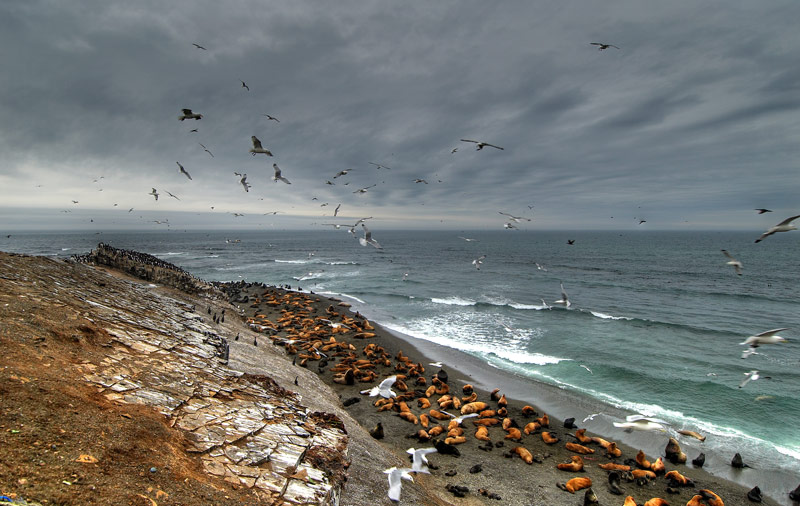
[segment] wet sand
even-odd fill
[[[575,428],[564,428],[563,418],[574,417],[579,428],[588,408],[562,390],[538,383],[532,393],[532,381],[495,370],[471,356],[449,349],[396,334],[360,318],[339,300],[306,293],[288,292],[257,284],[242,284],[231,297],[255,330],[261,330],[274,346],[286,347],[287,359],[319,375],[339,396],[347,412],[361,427],[370,430],[381,424],[383,429],[382,447],[404,460],[406,448],[430,448],[435,441],[444,441],[447,432],[428,441],[420,441],[416,436],[423,427],[399,417],[399,402],[391,409],[380,411],[374,404],[379,397],[369,397],[358,392],[372,387],[391,375],[405,375],[406,392],[397,383],[392,390],[406,399],[406,405],[416,418],[436,407],[441,394],[427,397],[425,391],[440,368],[428,364],[440,360],[448,374],[447,389],[461,400],[465,383],[473,385],[478,401],[487,403],[487,409],[498,410],[498,402],[489,395],[496,387],[508,402],[506,416],[494,416],[501,423],[506,419],[521,429],[544,414],[548,415],[550,425],[519,436],[519,440],[508,439],[509,433],[498,424],[487,428],[490,443],[476,439],[475,417],[462,423],[464,442],[452,444],[459,456],[435,453],[428,456],[431,466],[429,476],[416,472],[414,483],[404,482],[400,503],[413,504],[415,486],[425,488],[429,494],[453,504],[568,505],[584,504],[585,489],[570,494],[556,486],[576,477],[588,477],[601,505],[621,505],[629,494],[639,505],[659,496],[671,504],[685,505],[700,489],[711,489],[729,505],[752,504],[745,496],[750,488],[711,474],[688,463],[699,454],[698,447],[681,436],[679,443],[688,457],[686,464],[673,464],[665,460],[665,471],[675,470],[692,480],[694,486],[672,487],[662,472],[651,480],[626,481],[624,472],[620,485],[623,495],[611,494],[608,472],[598,466],[611,462],[639,467],[633,460],[640,448],[651,462],[662,456],[669,437],[663,433],[637,432],[631,436],[642,443],[634,447],[615,441],[622,455],[612,459],[597,442],[585,444],[593,453],[582,456],[585,468],[579,472],[558,470],[556,464],[567,462],[576,454],[566,448],[566,443],[575,443]],[[344,384],[333,381],[336,374],[343,381],[343,373],[348,367],[340,364],[346,355],[361,361],[357,367],[360,374],[375,371],[369,381]],[[763,491],[763,504],[791,504],[786,491]],[[347,322],[352,330],[331,335],[338,345],[331,346],[330,328],[323,322],[323,318],[336,323]],[[375,492],[375,504],[389,504],[385,476],[380,476],[385,486]],[[413,371],[401,370],[411,364],[422,366],[425,385],[419,385]],[[530,465],[511,451],[518,446],[527,449],[533,458]],[[346,487],[340,504],[363,504],[363,497],[350,498]],[[465,497],[456,497],[447,487],[466,487]],[[310,349],[315,340],[315,349],[322,351],[327,344],[327,360]],[[357,472],[382,474],[382,470],[359,467]],[[430,418],[429,429],[435,425],[446,427],[447,422]],[[546,445],[542,431],[559,440]],[[525,417],[522,409],[530,405],[536,413]],[[432,405],[424,409],[419,406],[421,397]],[[368,457],[354,452],[349,456],[355,460]],[[373,352],[371,359],[363,352],[368,345]],[[458,409],[451,407],[446,410],[457,415]],[[321,333],[308,335],[314,327]],[[586,436],[602,436],[588,431]],[[301,315],[293,320],[288,315]]]

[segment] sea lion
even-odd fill
[[[402,411],[397,415],[401,418],[413,424],[418,424],[418,417],[411,412],[409,411]]]
[[[421,442],[426,442],[430,440],[431,438],[430,434],[423,429],[420,429],[417,433],[416,435],[417,439]]]
[[[517,446],[510,451],[520,456],[520,458],[528,464],[533,464],[533,458],[531,454],[528,450],[521,446]]]
[[[717,494],[712,491],[708,489],[702,489],[698,491],[702,497],[706,499],[708,506],[724,506],[724,502]]]
[[[549,418],[547,414],[543,414],[542,417],[535,419],[535,421],[541,425],[543,427],[549,427]]]
[[[706,437],[701,435],[698,433],[693,431],[685,430],[678,430],[677,432],[680,434],[698,439],[700,442],[705,441]]]
[[[762,494],[760,488],[756,486],[750,490],[747,494],[747,498],[752,502],[754,502],[758,503],[762,502]]]
[[[447,437],[458,437],[464,435],[464,431],[456,422],[455,426],[448,427]]]
[[[534,416],[536,413],[535,409],[529,405],[525,405],[522,409],[522,415],[527,418],[531,416]]]
[[[550,445],[550,444],[554,444],[560,441],[560,439],[554,434],[550,432],[541,432],[541,436],[544,443]]]
[[[430,408],[431,404],[429,399],[426,397],[422,397],[417,400],[418,407],[422,409],[426,409]]]
[[[431,437],[432,438],[437,436],[443,433],[445,429],[444,428],[443,426],[439,426],[437,425],[428,430],[428,432]]]
[[[789,493],[789,497],[794,501],[800,501],[800,485],[798,485],[793,491]]]
[[[480,440],[485,441],[490,441],[490,438],[488,436],[488,431],[487,427],[483,426],[479,426],[475,434],[475,437]]]
[[[465,404],[461,407],[461,414],[463,415],[467,414],[478,413],[489,408],[489,406],[486,402],[477,401]]]
[[[577,430],[573,436],[574,437],[582,444],[588,444],[592,442],[592,438],[585,436],[585,432],[586,430],[587,429],[584,428]]]
[[[515,425],[512,419],[508,418],[504,418],[502,422],[502,426],[503,430],[507,430],[511,427]]]
[[[704,501],[703,503],[703,496],[699,495],[695,495],[687,502],[686,506],[706,506]]]
[[[749,466],[743,462],[741,455],[737,452],[732,459],[731,464],[732,467],[739,469],[740,469],[751,466]]]
[[[379,421],[376,426],[372,429],[368,431],[373,438],[378,439],[383,439],[384,437],[384,430],[382,425]]]
[[[419,415],[419,417],[420,425],[425,428],[429,427],[430,421],[429,417],[427,414],[423,413]]]
[[[705,454],[701,452],[696,458],[691,461],[692,465],[699,468],[702,468],[704,464],[705,460]]]
[[[575,443],[569,442],[565,444],[565,448],[570,451],[581,454],[591,454],[595,452],[595,450]]]
[[[445,444],[447,444],[451,445],[464,443],[466,442],[466,438],[462,436],[457,436],[459,437],[448,437],[444,440]]]
[[[498,393],[499,393],[500,389],[499,388],[495,388],[490,394],[490,399],[494,401],[498,401],[500,397]]]
[[[650,469],[657,475],[664,474],[666,471],[665,465],[662,457],[660,457],[653,462],[652,461]]]
[[[497,402],[499,407],[503,407],[507,406],[508,403],[506,399],[505,394],[503,394],[498,400]]]
[[[451,420],[452,417],[435,409],[431,409],[428,414],[431,418],[434,418],[438,420]]]
[[[670,486],[675,487],[681,486],[682,487],[690,486],[694,486],[694,482],[690,479],[680,474],[677,470],[673,470],[666,473],[665,478],[671,482]]]
[[[669,503],[665,500],[661,498],[651,498],[651,499],[645,502],[643,506],[669,506]]]
[[[472,393],[466,396],[464,396],[460,399],[465,403],[468,403],[477,401],[478,395],[477,397],[477,393],[473,391]]]
[[[429,398],[435,393],[436,389],[435,385],[431,385],[426,389],[425,394],[425,396]]]
[[[526,424],[523,430],[526,435],[531,433],[537,430],[542,427],[536,422],[531,422],[527,424]]]
[[[573,494],[577,491],[583,489],[587,488],[592,486],[592,482],[590,478],[586,477],[577,477],[570,480],[562,484],[557,482],[557,486],[562,489]]]
[[[599,506],[599,501],[596,494],[594,492],[591,487],[586,490],[584,497],[584,506]]]
[[[606,448],[606,456],[610,458],[617,458],[621,457],[622,453],[621,449],[618,448],[615,442],[611,442]]]
[[[571,417],[564,420],[563,424],[564,428],[570,429],[577,428],[577,427],[574,422],[575,422],[575,418]]]
[[[622,495],[623,493],[622,489],[620,488],[621,480],[620,474],[616,471],[609,472],[608,478],[609,492],[616,495]]]
[[[565,471],[575,472],[579,472],[583,470],[584,466],[584,462],[582,458],[578,455],[572,455],[570,463],[560,463],[556,465],[557,469]]]
[[[651,479],[655,479],[656,477],[655,473],[649,470],[639,469],[633,469],[632,473],[635,479],[642,478]]]
[[[484,418],[476,420],[473,419],[472,423],[477,426],[478,425],[485,426],[487,427],[496,425],[500,423],[500,420],[496,418]]]
[[[630,466],[621,464],[619,464],[612,462],[607,463],[598,465],[599,468],[610,471],[630,471]]]
[[[685,464],[686,460],[686,454],[682,452],[678,441],[673,438],[669,438],[665,451],[666,456],[669,461],[674,464]]]
[[[466,395],[470,395],[473,393],[474,389],[474,387],[470,384],[465,384],[462,388],[463,393]]]
[[[631,496],[627,496],[624,502],[623,506],[637,506],[637,505],[633,497]]]
[[[487,409],[488,410],[484,410],[479,413],[479,418],[493,418],[498,416],[497,412],[495,410]]]
[[[503,438],[505,439],[509,439],[513,440],[520,441],[522,437],[522,435],[519,429],[514,427],[509,427],[507,431],[509,433]]]

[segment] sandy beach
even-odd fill
[[[365,429],[373,429],[380,423],[383,429],[382,445],[402,458],[407,449],[428,447],[446,438],[448,420],[437,420],[430,415],[446,389],[464,405],[469,399],[463,385],[472,384],[476,401],[486,403],[485,410],[492,410],[497,424],[487,427],[488,441],[476,439],[476,421],[486,417],[466,419],[462,424],[464,438],[445,448],[456,448],[458,455],[436,453],[429,456],[431,474],[416,473],[416,483],[404,482],[401,503],[412,504],[404,494],[420,485],[428,488],[443,500],[467,505],[473,501],[519,505],[571,505],[584,503],[585,489],[570,493],[558,487],[575,477],[588,478],[600,504],[622,504],[628,494],[640,505],[654,498],[662,498],[670,504],[686,504],[702,489],[714,491],[728,504],[750,504],[747,494],[750,489],[710,473],[690,463],[698,454],[682,435],[678,442],[686,449],[686,464],[674,464],[663,458],[668,436],[660,432],[640,432],[640,438],[648,444],[636,448],[616,442],[617,457],[610,456],[602,445],[615,442],[586,430],[586,436],[600,439],[583,444],[591,453],[581,455],[583,469],[579,472],[560,470],[556,465],[570,461],[577,454],[567,448],[567,443],[576,443],[575,428],[565,428],[564,419],[573,416],[579,429],[587,411],[563,392],[542,386],[535,396],[525,394],[526,383],[499,384],[509,378],[467,356],[427,343],[412,343],[379,326],[369,323],[350,311],[347,303],[313,294],[284,291],[257,285],[241,285],[231,298],[251,324],[272,336],[273,344],[287,349],[287,359],[319,375],[339,396],[351,416]],[[304,341],[293,327],[288,334],[279,322],[290,314],[293,304],[316,308],[311,314],[325,313],[316,319],[318,328],[321,317],[334,323],[357,324],[356,331],[336,333],[332,339],[344,345],[333,347],[327,337],[327,359],[307,350],[316,338]],[[643,453],[651,464],[661,457],[664,467],[653,477],[626,482],[629,473],[622,472],[618,495],[611,493],[608,471],[601,468],[601,464],[618,463],[635,470],[643,467],[634,460],[643,447],[649,448]],[[403,375],[407,389],[394,388],[411,414],[401,419],[399,401],[391,408],[374,406],[377,399],[360,393],[392,375]],[[366,377],[375,379],[346,384],[341,374],[348,369],[330,350],[338,350],[358,361],[358,374],[371,371]],[[440,368],[429,364],[440,360],[447,375],[447,386],[438,388],[441,393],[425,393]],[[440,425],[445,431],[439,436],[421,440],[418,436],[423,426],[419,420],[422,414],[428,414],[428,430]],[[550,424],[524,433],[526,425],[546,414]],[[671,470],[690,480],[686,486],[680,486],[664,477]],[[513,450],[521,446],[531,454],[531,464],[525,461]],[[501,427],[505,423],[522,431],[517,439]],[[505,414],[497,414],[499,395],[507,402]],[[451,490],[454,486],[467,488],[463,498],[457,498]],[[770,499],[763,493],[762,504],[791,504]],[[531,404],[523,400],[532,397],[544,400],[541,404]],[[408,367],[415,367],[421,374],[408,376]],[[349,501],[346,487],[342,504],[359,504]],[[451,404],[446,410],[453,414],[461,414]],[[533,408],[533,414],[522,410],[526,405]],[[313,347],[320,351],[326,346],[318,343]],[[380,468],[363,472],[381,473]],[[351,453],[354,462],[362,457]],[[382,503],[390,503],[384,494]]]

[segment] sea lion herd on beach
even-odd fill
[[[592,487],[600,486],[588,476],[566,478],[567,474],[584,473],[588,465],[604,470],[608,477],[608,492],[623,496],[626,488],[635,487],[633,491],[639,495],[645,492],[641,487],[654,482],[664,483],[666,494],[675,494],[688,487],[695,487],[694,480],[679,468],[667,469],[667,463],[676,466],[684,465],[688,459],[675,438],[670,438],[664,450],[665,456],[651,462],[641,450],[634,456],[625,456],[616,442],[586,435],[586,428],[576,428],[573,418],[563,425],[576,431],[559,436],[546,413],[539,414],[534,407],[527,405],[520,409],[509,409],[508,402],[500,389],[494,389],[485,399],[468,383],[457,392],[448,382],[447,374],[442,368],[432,374],[421,363],[413,361],[401,350],[391,356],[382,346],[368,340],[376,335],[374,326],[360,314],[349,312],[349,305],[338,300],[323,310],[313,305],[322,301],[313,294],[281,291],[262,284],[250,285],[240,283],[230,294],[232,300],[247,300],[253,314],[245,319],[252,330],[268,335],[273,344],[284,347],[297,365],[309,368],[316,361],[318,373],[330,371],[334,383],[346,386],[361,384],[370,387],[357,389],[364,396],[378,396],[372,403],[381,416],[394,415],[411,425],[408,436],[431,447],[418,449],[431,458],[435,455],[460,455],[458,447],[473,438],[481,442],[478,449],[506,448],[505,457],[520,459],[528,465],[543,464],[549,455],[544,449],[559,444],[573,455],[566,461],[554,464],[557,469],[565,473],[565,479],[555,484],[559,489],[572,494],[585,489],[584,504],[599,504]],[[428,466],[417,463],[415,468],[387,470],[390,483],[389,496],[394,502],[400,499],[400,477],[420,472],[428,473]],[[710,489],[699,489],[686,505],[723,506],[723,499]],[[664,498],[652,497],[642,504],[649,506],[670,504]],[[380,423],[369,432],[376,438],[384,438],[385,428]],[[679,434],[703,441],[705,437],[695,432],[681,430]],[[259,294],[241,297],[241,289],[258,288]],[[761,491],[756,487],[747,494],[751,501],[760,496]],[[358,396],[342,400],[346,407],[359,401]],[[624,500],[624,505],[638,505],[632,494]],[[704,459],[702,453],[692,463],[701,468]],[[458,487],[447,488],[456,495],[467,493]],[[262,310],[265,306],[273,309],[271,320]],[[800,492],[794,490],[792,499],[800,498]]]

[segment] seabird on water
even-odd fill
[[[734,258],[727,250],[723,249],[721,251],[726,257],[730,259],[725,265],[730,265],[734,268],[737,275],[742,276],[742,263]]]
[[[562,305],[568,308],[571,304],[565,291],[563,285],[563,283],[560,284],[561,288],[561,299],[553,302],[554,304],[558,304]]]
[[[795,216],[791,217],[784,220],[778,224],[770,228],[755,241],[757,243],[761,241],[767,237],[775,233],[780,232],[787,232],[793,230],[797,230],[797,227],[796,227],[790,223],[800,217],[800,214]]]

